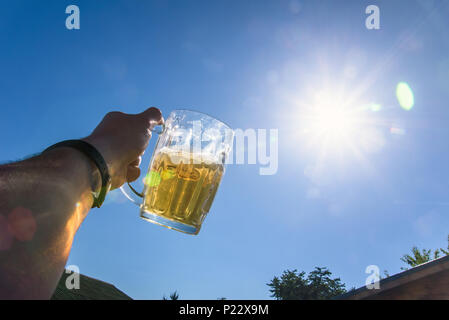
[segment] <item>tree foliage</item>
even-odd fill
[[[433,251],[430,249],[424,249],[420,250],[415,245],[412,249],[412,253],[403,255],[404,256],[400,259],[410,267],[415,267],[421,264],[428,262],[432,260],[437,259],[442,255],[449,255],[449,234],[448,237],[448,245],[446,249],[441,248]],[[405,267],[401,267],[402,270],[409,270]]]
[[[179,300],[179,293],[178,295],[177,291],[175,291],[169,295],[171,301],[172,300]],[[165,297],[165,294],[162,299],[163,300],[169,300],[169,299]]]
[[[346,292],[345,286],[339,278],[331,279],[332,273],[326,268],[316,267],[314,271],[310,272],[306,278],[306,272],[299,272],[296,270],[286,270],[279,278],[275,276],[268,285],[270,289],[271,296],[278,300],[322,300],[329,299],[342,294]]]

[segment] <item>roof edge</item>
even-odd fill
[[[378,289],[369,289],[365,286],[359,288],[348,292],[342,295],[335,297],[336,300],[344,300],[350,298],[354,298],[361,299],[376,295],[391,289],[434,274],[445,270],[449,270],[449,255],[424,263],[405,271],[399,273],[384,279],[380,280],[379,284],[380,288]]]

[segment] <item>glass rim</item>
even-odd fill
[[[197,114],[208,117],[209,118],[222,124],[229,130],[232,130],[230,131],[234,132],[230,125],[229,125],[223,121],[218,119],[215,117],[203,112],[197,111],[191,109],[181,108],[176,108],[178,109],[174,109],[170,112],[169,116],[169,118],[171,114],[178,111],[187,112]]]

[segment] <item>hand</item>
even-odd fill
[[[136,180],[140,175],[140,168],[141,156],[148,145],[151,135],[151,130],[154,126],[163,124],[164,120],[159,109],[152,107],[141,113],[135,115],[118,112],[109,112],[91,134],[83,140],[93,145],[102,155],[107,163],[112,185],[111,189],[118,188],[126,182],[131,182]]]

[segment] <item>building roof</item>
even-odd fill
[[[449,255],[420,265],[405,271],[381,280],[379,283],[379,289],[368,289],[364,286],[340,296],[336,299],[354,300],[375,299],[382,299],[386,300],[395,299],[430,299],[434,300],[439,299],[449,299]]]
[[[80,274],[80,284],[79,289],[67,289],[66,284],[66,278],[73,274],[63,272],[62,276],[55,290],[51,299],[54,300],[131,300],[133,299],[110,283],[105,282]]]

